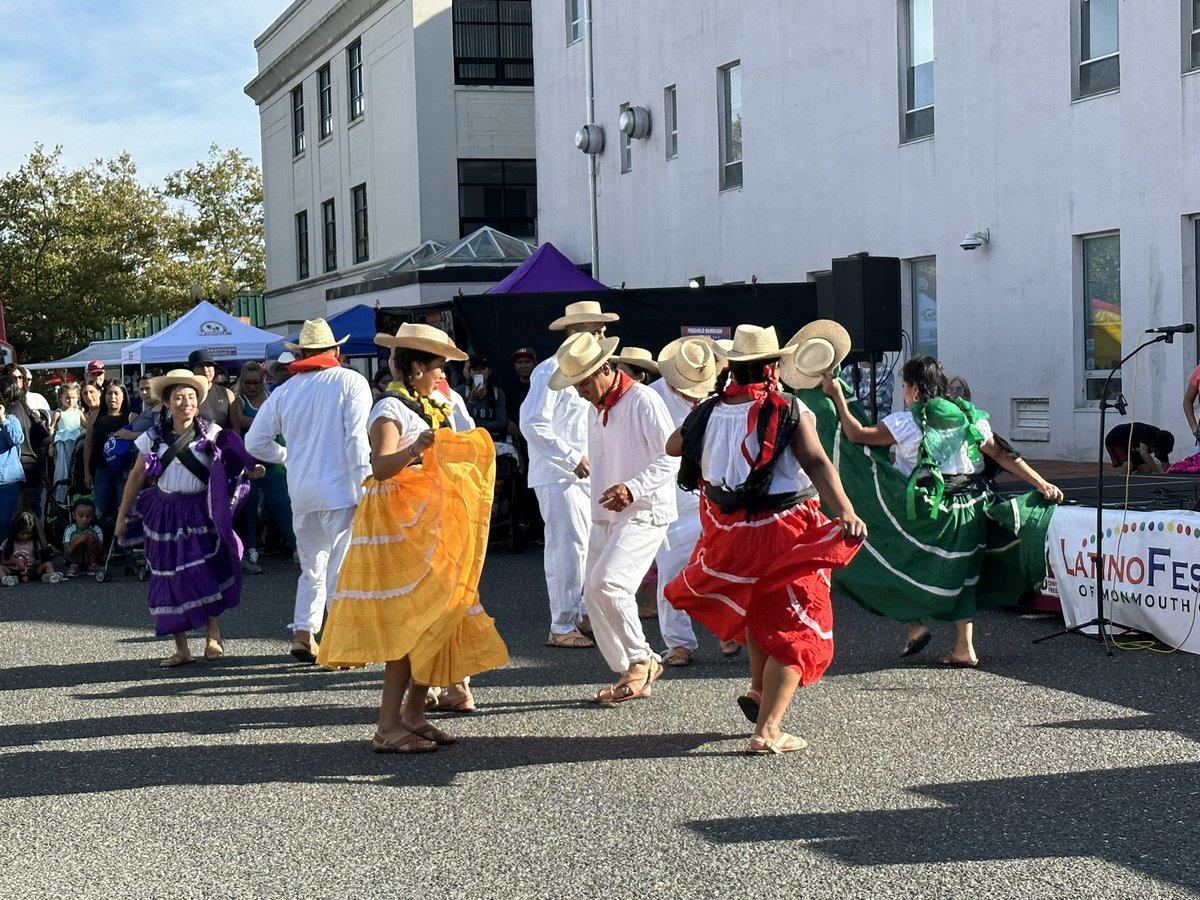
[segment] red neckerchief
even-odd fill
[[[315,356],[299,359],[288,364],[288,371],[292,374],[298,374],[340,367],[340,361],[332,355],[326,354],[320,354]]]
[[[742,454],[753,470],[769,463],[775,456],[775,442],[778,431],[779,417],[782,411],[787,408],[788,402],[784,397],[764,382],[742,385],[732,382],[725,386],[722,397],[748,396],[753,400],[749,405],[747,420],[747,434],[741,445]],[[767,428],[761,446],[757,464],[747,448],[750,437],[757,434],[757,425],[760,412],[764,405],[769,403],[772,409]]]
[[[601,415],[602,426],[606,426],[608,421],[608,413],[636,382],[623,371],[617,370],[617,377],[610,389],[601,397],[600,402],[594,404]]]

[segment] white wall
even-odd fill
[[[1191,237],[1181,218],[1200,211],[1197,144],[1200,73],[1181,76],[1179,0],[1121,4],[1121,92],[1072,103],[1070,6],[1025,0],[1001,4],[937,4],[935,12],[936,134],[931,140],[899,144],[897,4],[788,4],[789,16],[766,0],[638,3],[594,3],[597,115],[609,142],[599,164],[600,280],[636,286],[679,284],[702,272],[709,282],[802,280],[834,257],[864,249],[876,255],[937,256],[939,350],[947,370],[964,374],[1002,432],[1008,429],[1013,397],[1049,397],[1053,422],[1049,444],[1027,445],[1029,455],[1090,459],[1097,441],[1096,412],[1075,410],[1082,393],[1079,292],[1074,235],[1119,228],[1122,236],[1122,291],[1125,349],[1150,325],[1196,319]],[[580,261],[588,257],[586,161],[571,142],[583,111],[583,43],[566,46],[563,2],[535,4],[540,235]],[[1138,377],[1137,416],[1184,434],[1182,383],[1195,361],[1195,341],[1149,350]],[[737,58],[742,60],[744,183],[738,191],[718,191],[717,68]],[[651,137],[634,143],[632,173],[619,173],[617,116],[622,102],[648,106],[655,118]],[[678,84],[679,154],[665,161],[662,88]],[[990,227],[992,244],[970,254],[957,247],[965,232]],[[1126,370],[1125,393],[1131,395],[1133,371]]]

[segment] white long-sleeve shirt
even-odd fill
[[[558,367],[552,356],[538,364],[531,373],[529,392],[520,409],[520,429],[527,442],[529,455],[528,486],[532,487],[579,480],[574,471],[584,456],[588,456],[588,418],[590,405],[573,388],[557,391],[549,389],[548,380]]]
[[[661,377],[647,387],[662,398],[675,428],[678,429],[695,407],[695,403],[671,390],[665,379]],[[680,518],[684,517],[685,512],[698,516],[699,506],[699,492],[683,490],[677,486],[676,501]]]
[[[640,513],[648,512],[652,525],[668,524],[677,518],[675,481],[679,460],[666,454],[666,442],[675,429],[665,403],[656,392],[640,384],[633,384],[608,412],[607,425],[598,410],[589,403],[589,459],[592,487],[592,521],[616,523],[627,520]],[[608,488],[623,483],[633,496],[633,504],[618,512],[600,506],[600,497]]]
[[[245,439],[246,448],[251,455],[264,462],[284,464],[288,471],[288,487],[293,513],[302,513],[356,507],[363,495],[362,483],[370,472],[370,453],[367,425],[372,397],[368,381],[356,371],[338,367],[295,375],[270,393],[256,415]],[[287,445],[283,447],[275,442],[276,434],[282,434]]]

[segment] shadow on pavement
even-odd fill
[[[1200,763],[1156,766],[924,786],[913,792],[945,805],[939,808],[788,815],[694,821],[685,825],[713,845],[798,840],[809,849],[855,867],[1076,857],[1103,859],[1161,880],[1194,889],[1200,882],[1200,862],[1189,836],[1195,819],[1194,798],[1200,791]]]

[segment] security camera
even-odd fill
[[[970,251],[975,250],[989,243],[990,237],[990,229],[981,229],[967,234],[960,242],[960,247],[964,250]]]

